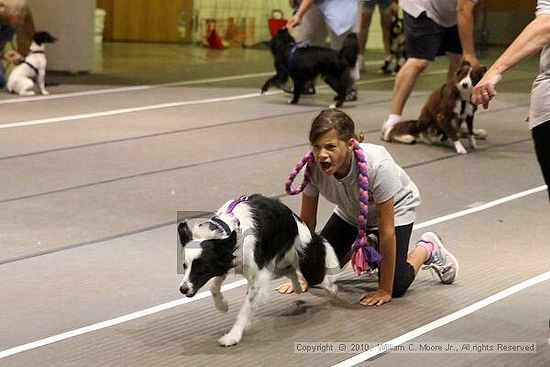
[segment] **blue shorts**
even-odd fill
[[[363,0],[364,6],[369,7],[375,7],[376,4],[378,4],[380,8],[386,8],[392,5],[392,0]]]

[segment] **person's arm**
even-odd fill
[[[497,94],[495,87],[501,80],[504,73],[540,50],[546,45],[550,43],[550,14],[540,14],[530,23],[529,23],[521,33],[488,70],[484,76],[473,89],[471,100],[475,105],[483,104],[486,109],[490,100]]]
[[[379,283],[379,288],[377,291],[369,292],[361,297],[360,303],[364,305],[381,305],[391,301],[394,279],[396,252],[396,241],[394,221],[394,201],[393,197],[386,201],[376,206],[379,231],[379,241],[380,251],[382,258],[380,266]]]
[[[318,196],[314,197],[303,194],[302,197],[300,218],[301,218],[311,231],[315,232],[316,225],[318,205]]]
[[[290,20],[287,25],[287,28],[290,30],[295,27],[299,25],[302,21],[304,15],[312,4],[313,4],[314,0],[303,0],[300,5],[298,9],[294,15]]]
[[[2,55],[3,59],[11,63],[15,63],[21,61],[21,60],[23,57],[17,51],[13,50],[11,50],[4,52]]]
[[[474,8],[476,4],[471,0],[458,0],[456,9],[457,13],[457,23],[460,40],[463,52],[463,59],[473,65],[479,64],[476,56],[473,37],[474,23]]]

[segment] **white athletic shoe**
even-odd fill
[[[422,269],[432,269],[437,275],[442,283],[447,284],[452,284],[457,277],[459,268],[457,259],[447,250],[446,250],[437,234],[433,232],[427,232],[422,235],[420,241],[431,243],[433,246],[433,250],[431,256],[423,265]]]

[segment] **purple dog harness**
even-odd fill
[[[225,211],[225,213],[230,215],[234,222],[236,228],[238,229],[240,226],[240,222],[237,217],[233,213],[233,211],[237,205],[248,200],[248,196],[242,195],[238,199],[231,202]],[[217,228],[223,233],[225,233],[228,237],[231,233],[231,230],[227,223],[217,216],[213,216],[213,217],[207,221]]]

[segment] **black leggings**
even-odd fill
[[[541,168],[542,172],[545,182],[548,187],[548,191],[549,199],[550,201],[550,120],[538,125],[532,129],[532,136],[534,141],[535,149],[538,161]]]
[[[412,223],[407,225],[395,227],[396,241],[396,257],[394,279],[392,297],[401,297],[409,287],[415,278],[415,274],[413,266],[407,262],[409,242],[413,225]],[[320,234],[332,245],[340,262],[341,266],[345,265],[344,261],[356,238],[358,231],[357,227],[353,226],[342,219],[334,213],[330,218]],[[368,234],[374,233],[378,237],[378,231],[367,231]]]

